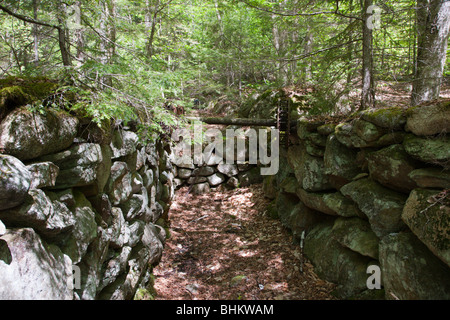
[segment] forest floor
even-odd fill
[[[187,186],[177,191],[169,213],[170,225],[170,237],[167,241],[161,262],[154,268],[156,300],[311,300],[335,300],[331,293],[335,286],[321,279],[314,273],[312,264],[302,255],[299,243],[294,244],[292,236],[287,229],[282,226],[280,221],[271,218],[264,213],[270,200],[264,197],[261,185],[253,185],[249,187],[197,195],[189,194]]]

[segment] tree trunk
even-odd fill
[[[440,98],[439,97],[443,72],[446,59],[446,54],[450,24],[450,2],[439,0],[418,0],[417,19],[418,29],[417,39],[418,37],[417,65],[411,98],[412,105],[417,105]]]
[[[38,26],[37,24],[33,24],[33,28],[34,48],[34,62],[35,66],[38,66],[39,62],[39,53],[38,49],[39,41]],[[38,18],[38,12],[39,0],[33,0],[33,17],[36,21]]]
[[[369,23],[369,19],[372,14],[367,12],[369,7],[373,5],[373,0],[364,0],[363,8],[363,57],[362,88],[361,103],[360,110],[368,109],[374,106],[375,102],[374,82],[373,77],[373,37],[371,25]]]

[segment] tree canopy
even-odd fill
[[[397,1],[345,0],[125,0],[1,0],[0,5],[0,78],[37,76],[61,79],[68,84],[88,91],[89,107],[84,109],[89,115],[99,118],[111,116],[128,120],[136,115],[124,106],[130,107],[139,114],[151,113],[156,128],[164,115],[159,111],[168,99],[187,107],[192,106],[194,98],[204,102],[225,95],[234,99],[242,99],[254,89],[290,86],[314,89],[314,101],[324,113],[335,112],[345,106],[350,111],[374,106],[378,80],[413,84],[411,103],[416,104],[439,97],[439,89],[445,76],[450,75],[447,41],[450,22],[450,2],[437,0]],[[354,93],[361,96],[356,100],[351,98]]]

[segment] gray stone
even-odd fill
[[[237,165],[231,164],[222,163],[217,166],[218,171],[223,174],[228,175],[226,176],[231,177],[237,175],[239,172]]]
[[[414,300],[450,300],[450,275],[448,267],[428,250],[428,248],[422,243],[411,233],[395,233],[385,236],[380,243],[379,252],[382,276],[387,299]]]
[[[120,249],[117,256],[109,260],[106,264],[104,272],[101,279],[101,282],[98,289],[101,290],[108,285],[112,283],[122,274],[126,271],[127,264],[131,256],[132,248],[128,246],[124,246],[124,247]]]
[[[23,163],[18,159],[8,155],[0,155],[0,210],[12,208],[19,205],[25,201],[29,188],[30,188],[32,176]]]
[[[450,206],[445,194],[438,191],[422,189],[414,189],[411,193],[403,209],[402,219],[408,226],[413,233],[439,258],[450,267]]]
[[[52,201],[41,189],[33,189],[29,191],[27,199],[21,206],[16,207],[6,210],[0,212],[0,217],[6,224],[18,227],[29,227],[33,228],[41,234],[51,238],[61,236],[61,234],[73,228],[76,223],[76,221],[72,213],[65,205],[58,201]]]
[[[322,200],[326,206],[332,210],[338,215],[345,217],[354,217],[367,218],[363,212],[359,209],[355,202],[347,198],[339,192],[331,193],[324,194]]]
[[[97,225],[95,219],[95,214],[90,203],[82,193],[76,190],[73,191],[75,202],[75,207],[73,211],[74,218],[76,222],[70,233],[59,243],[57,243],[61,250],[71,258],[74,264],[79,263],[85,254],[90,244],[97,236]]]
[[[384,128],[391,130],[402,130],[406,123],[406,117],[404,109],[399,107],[393,107],[389,108],[365,110],[361,113],[361,118],[372,123],[379,127]]]
[[[200,183],[193,185],[192,189],[192,193],[197,195],[202,194],[208,193],[211,191],[210,188],[209,184],[205,182],[206,183]]]
[[[118,205],[124,202],[131,196],[132,192],[132,176],[130,172],[126,163],[118,161],[114,162],[111,168],[111,174],[109,179],[106,185],[105,189],[113,205]]]
[[[371,264],[372,259],[361,255],[349,249],[344,247],[337,241],[333,235],[333,220],[316,225],[307,235],[305,239],[304,252],[306,256],[314,266],[314,272],[321,278],[331,282],[337,284],[335,292],[341,299],[348,299],[362,292],[367,289],[366,282],[368,276],[366,272],[368,264]]]
[[[8,263],[0,259],[0,300],[71,300],[73,297],[73,292],[69,285],[73,283],[72,266],[72,261],[55,246],[44,243],[36,232],[32,229],[14,229],[8,231],[0,237],[0,244],[4,242],[4,246],[0,245],[0,257],[3,255],[3,250],[7,250],[10,260]]]
[[[235,177],[230,177],[227,182],[227,186],[228,186],[232,188],[237,188],[239,185],[239,180]]]
[[[65,189],[73,187],[85,186],[93,184],[97,181],[99,181],[97,173],[102,163],[108,159],[104,159],[101,146],[97,144],[87,143],[83,143],[81,144],[77,144],[66,150],[55,154],[46,155],[39,158],[40,161],[48,161],[53,163],[58,166],[60,170],[56,180],[55,188],[60,189]],[[109,175],[109,165],[106,165],[108,171],[105,175]],[[101,182],[105,183],[104,178]]]
[[[207,177],[198,176],[196,177],[190,177],[187,182],[189,184],[193,184],[206,182],[208,181]]]
[[[409,178],[413,180],[417,185],[418,187],[425,188],[448,189],[450,188],[450,171],[438,168],[424,168],[420,169],[417,169],[409,173]]]
[[[276,206],[279,218],[281,222],[286,228],[290,229],[295,239],[300,239],[302,232],[305,231],[305,233],[309,232],[316,224],[323,220],[323,218],[320,214],[313,210],[307,207],[294,195],[290,194],[280,193],[276,200]]]
[[[204,166],[202,167],[197,168],[192,172],[192,176],[207,176],[212,175],[215,171],[213,167],[209,166]]]
[[[47,109],[45,113],[31,112],[24,108],[20,108],[11,112],[2,122],[0,126],[0,148],[3,152],[14,156],[22,160],[27,160],[36,158],[42,155],[58,152],[67,148],[71,145],[77,133],[78,127],[78,122],[77,118],[70,116],[66,112]]]
[[[124,215],[121,209],[117,207],[113,207],[111,212],[112,218],[112,225],[108,228],[108,232],[110,236],[110,247],[112,248],[119,249],[123,247],[129,240],[130,236],[130,230],[128,225],[125,220]]]
[[[450,104],[448,101],[439,103],[409,108],[406,114],[407,114],[407,118],[406,129],[419,136],[433,135],[443,133],[450,133]]]
[[[256,167],[254,167],[249,170],[244,172],[240,172],[237,177],[238,178],[240,187],[245,187],[249,186],[253,184],[257,184],[262,183],[262,182],[264,178],[265,177],[260,174],[260,168]]]
[[[6,232],[6,228],[2,221],[0,219],[0,236],[4,235]]]
[[[224,175],[220,173],[215,173],[212,175],[207,177],[208,182],[210,186],[216,186],[223,183],[226,180]]]
[[[325,191],[333,188],[332,187],[326,174],[325,175],[324,162],[321,158],[314,157],[308,154],[307,153],[305,147],[294,145],[288,149],[288,159],[290,166],[291,166],[300,185],[304,190],[312,192]]]
[[[404,195],[384,187],[372,180],[365,178],[350,183],[341,188],[341,193],[345,196],[349,197],[356,202],[358,206],[368,218],[372,228],[376,235],[381,238],[390,233],[399,231],[405,226],[401,218],[402,211],[407,197]]]
[[[324,164],[325,172],[328,176],[332,184],[338,189],[353,179],[357,175],[362,172],[362,171],[356,160],[357,158],[357,151],[353,149],[348,148],[339,142],[335,135],[331,134],[328,138],[324,155]]]
[[[417,187],[416,183],[411,179],[409,178],[408,174],[419,166],[419,162],[411,158],[405,151],[402,145],[395,144],[370,154],[368,158],[368,166],[371,177],[383,185],[392,189],[408,193],[413,189]]]
[[[76,288],[75,292],[81,300],[95,300],[97,297],[97,293],[100,289],[99,286],[103,276],[103,267],[105,262],[108,257],[109,243],[109,234],[102,228],[98,226],[97,232],[97,236],[90,245],[86,253],[81,262],[76,265],[80,268],[81,284],[80,282],[81,288]]]
[[[328,194],[320,193],[308,192],[302,189],[303,188],[299,188],[295,191],[297,195],[303,203],[304,204],[308,207],[315,210],[326,214],[334,216],[338,214],[332,209],[324,202],[324,197]]]
[[[27,165],[27,168],[30,172],[32,176],[31,184],[30,188],[35,188],[35,189],[47,187],[51,187],[55,186],[56,180],[59,173],[59,167],[51,162],[40,162]]]
[[[435,138],[423,138],[412,135],[407,135],[404,140],[403,144],[405,151],[413,157],[419,160],[427,163],[436,164],[440,164],[444,166],[450,159],[450,142],[447,136]]]
[[[112,140],[110,145],[112,152],[112,159],[116,159],[122,157],[124,157],[133,153],[136,152],[136,147],[139,139],[137,135],[133,132],[124,130],[116,130],[113,134]]]
[[[178,177],[182,179],[187,179],[191,177],[192,171],[189,169],[183,168],[179,168],[178,171]]]
[[[371,229],[370,225],[368,222],[356,217],[352,218],[337,218],[332,230],[333,237],[343,246],[361,254],[361,255],[370,257],[378,261],[379,247],[379,239]]]

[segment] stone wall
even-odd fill
[[[286,227],[290,228],[297,242],[304,236],[304,253],[312,262],[317,272],[322,278],[337,284],[336,295],[343,298],[432,299],[450,299],[450,173],[449,169],[450,145],[448,134],[450,130],[450,103],[446,103],[406,109],[394,108],[362,112],[350,120],[335,124],[317,120],[301,120],[292,145],[280,158],[280,171],[277,176],[265,178],[264,187],[267,196],[274,199],[269,209],[271,215],[278,216]],[[379,266],[381,273],[382,290],[368,290],[367,280],[372,274],[367,271],[370,265]]]
[[[166,237],[165,220],[174,190],[173,180],[174,174],[167,146],[161,142],[142,144],[135,132],[127,128],[113,128],[105,133],[95,124],[86,120],[80,120],[61,111],[30,112],[24,107],[15,110],[3,119],[0,125],[0,299],[132,299],[137,292],[142,293],[151,285],[152,267],[160,261]]]

